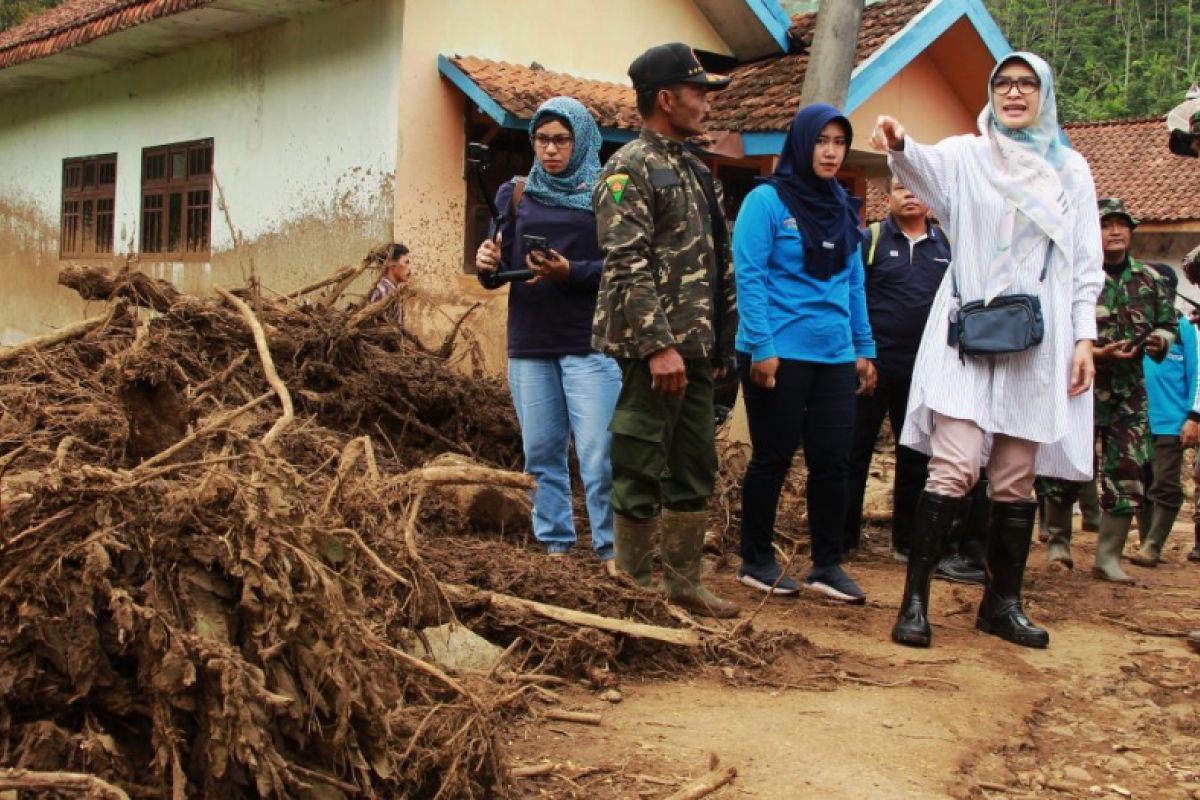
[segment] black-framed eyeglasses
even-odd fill
[[[552,145],[557,149],[562,150],[570,147],[573,143],[573,136],[567,134],[557,135],[549,135],[535,134],[533,138],[534,145],[542,150]]]
[[[1007,95],[1015,85],[1020,95],[1029,95],[1040,90],[1040,83],[1036,78],[1024,76],[1014,79],[1004,76],[998,76],[992,82],[992,92],[998,95]]]

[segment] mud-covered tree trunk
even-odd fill
[[[801,107],[817,102],[827,103],[841,110],[845,106],[850,80],[857,54],[857,41],[865,0],[822,0],[818,13],[812,50],[809,60],[801,100]]]

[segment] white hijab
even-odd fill
[[[1019,52],[1000,60],[988,80],[989,101],[978,117],[979,132],[988,140],[991,167],[988,177],[1006,201],[1007,207],[988,269],[984,300],[989,303],[1015,281],[1014,265],[1028,256],[1035,247],[1042,246],[1047,238],[1054,243],[1053,263],[1056,269],[1066,264],[1067,234],[1067,200],[1060,171],[1064,163],[1064,150],[1058,126],[1052,73],[1048,64],[1033,53]],[[1020,130],[1009,129],[999,123],[991,83],[1001,68],[1015,59],[1024,62],[1034,71],[1040,82],[1038,113],[1032,125]]]

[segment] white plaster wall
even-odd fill
[[[347,252],[334,263],[304,263],[306,253],[287,248],[289,236],[326,241],[322,246],[306,245],[307,256],[331,258],[338,248],[329,233],[340,229],[342,239],[380,240],[390,235],[399,110],[396,103],[404,3],[399,0],[358,0],[343,6],[298,17],[270,27],[189,48],[179,53],[67,83],[0,98],[0,203],[17,212],[0,236],[15,235],[15,227],[43,227],[37,247],[0,246],[0,259],[17,250],[42,263],[0,264],[4,271],[37,269],[36,283],[52,285],[58,268],[57,239],[63,158],[113,152],[118,154],[115,241],[119,254],[137,252],[142,148],[209,137],[214,139],[213,265],[161,265],[187,289],[209,282],[214,264],[219,279],[236,281],[256,257],[254,268],[269,287],[283,289],[362,257],[361,241],[347,241]],[[4,338],[15,338],[13,326],[4,322]],[[62,302],[50,302],[59,309],[44,316],[62,317]],[[26,336],[39,324],[25,319]],[[7,318],[12,297],[0,302]],[[235,240],[248,246],[231,255]],[[270,253],[253,247],[270,241]],[[231,267],[222,275],[222,253]]]

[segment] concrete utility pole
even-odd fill
[[[865,0],[821,0],[801,98],[801,107],[817,102],[827,103],[842,110],[845,105],[851,76],[855,63],[858,36]]]

